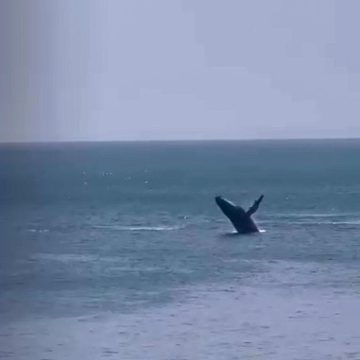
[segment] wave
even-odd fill
[[[270,221],[259,221],[260,224],[267,225],[279,225],[283,224],[296,225],[324,225],[355,226],[360,226],[360,220],[348,221],[312,221],[308,220],[288,221],[281,221],[274,220]]]
[[[49,229],[37,229],[31,228],[26,230],[29,232],[36,233],[46,233],[50,231]]]
[[[343,225],[360,226],[360,220],[348,221],[305,221],[307,220],[303,221],[291,222],[294,224],[305,225],[309,224],[310,225]]]
[[[48,261],[69,262],[90,262],[98,260],[98,257],[93,255],[76,254],[66,253],[62,254],[62,253],[58,254],[48,253],[39,253],[29,257],[29,260],[36,261]]]
[[[349,213],[291,213],[287,214],[281,213],[276,213],[265,216],[260,222],[265,224],[270,223],[272,224],[277,223],[283,223],[303,225],[360,225],[360,214],[355,212]]]
[[[97,229],[101,229],[119,231],[174,231],[182,229],[184,227],[178,226],[126,226],[106,225],[94,225],[96,226],[92,226]]]
[[[273,214],[274,217],[295,218],[342,218],[347,217],[347,218],[351,217],[355,217],[359,216],[359,213],[310,213],[300,212],[298,213],[277,213]]]

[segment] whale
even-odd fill
[[[224,214],[230,221],[236,230],[240,234],[247,234],[261,232],[254,221],[251,216],[258,210],[260,204],[264,197],[262,194],[253,204],[246,212],[241,206],[239,206],[221,196],[216,196],[215,201],[218,206]]]

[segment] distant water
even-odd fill
[[[293,141],[112,143],[0,145],[0,359],[32,360],[47,359],[152,359],[156,360],[191,359],[360,359],[360,329],[358,322],[360,305],[360,140],[329,140],[325,141]],[[232,227],[216,207],[212,197],[220,194],[247,207],[261,192],[266,196],[255,218],[263,233],[245,236],[234,236]]]

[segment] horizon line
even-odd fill
[[[241,138],[215,138],[203,139],[199,138],[189,139],[129,139],[107,140],[47,140],[26,140],[4,141],[0,141],[0,145],[33,144],[62,144],[85,143],[149,143],[147,142],[159,143],[172,142],[170,143],[181,142],[251,142],[274,141],[319,141],[342,140],[360,140],[360,135],[355,137],[316,137],[300,138],[302,137],[294,138]]]

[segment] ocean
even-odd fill
[[[360,308],[360,140],[266,140],[260,141],[148,142],[13,144],[0,144],[0,358],[17,360],[104,359],[137,360],[189,360],[282,359],[287,360],[360,359],[360,328],[358,321]],[[266,195],[255,217],[261,233],[237,236],[231,225],[216,206],[214,196],[221,195],[247,208],[261,194]]]

